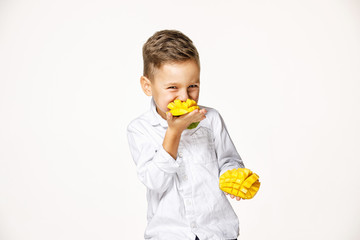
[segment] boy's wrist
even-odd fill
[[[165,150],[166,151],[176,160],[177,155],[177,151],[179,144],[182,132],[176,129],[168,127],[167,132],[166,130],[165,137],[163,142],[163,146]]]
[[[180,137],[181,135],[183,130],[181,130],[177,128],[171,127],[169,126],[167,130],[167,134],[172,136],[175,137]]]

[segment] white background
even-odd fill
[[[217,108],[224,118],[232,138],[247,167],[259,174],[262,185],[258,195],[250,201],[231,201],[240,219],[240,240],[301,240],[305,239],[360,240],[360,152],[360,2],[347,0],[199,1],[167,1],[73,0],[51,1],[41,0],[23,1],[0,0],[0,240],[17,240],[142,239],[146,223],[146,206],[145,188],[137,178],[135,166],[129,153],[126,136],[126,127],[130,121],[148,109],[150,100],[140,89],[139,80],[142,70],[141,46],[155,31],[165,29],[178,29],[190,37],[198,48],[202,64],[200,104]]]

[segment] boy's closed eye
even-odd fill
[[[192,84],[194,85],[191,85],[187,88],[198,88],[198,85]],[[177,89],[177,87],[175,86],[169,86],[168,89]]]

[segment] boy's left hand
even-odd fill
[[[241,198],[237,196],[236,199],[238,202],[239,200],[240,202]],[[234,195],[230,195],[230,196],[233,200],[235,197]],[[229,195],[229,193],[226,193],[226,195]]]

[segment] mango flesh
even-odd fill
[[[250,199],[254,197],[258,191],[260,187],[259,176],[250,170],[246,168],[237,168],[229,170],[220,176],[219,181],[219,185],[221,190],[232,195],[240,197],[244,199]]]
[[[172,102],[168,104],[168,106],[167,107],[171,110],[168,112],[171,112],[173,116],[180,116],[187,113],[191,112],[196,109],[199,109],[199,105],[198,107],[196,101],[189,99],[183,102],[181,100],[177,99]]]
[[[198,107],[196,101],[189,99],[185,100],[187,101],[182,101],[178,99],[177,99],[172,102],[168,104],[168,106],[167,107],[171,110],[168,112],[172,113],[173,116],[180,116],[186,114],[195,110],[195,109],[199,109],[199,105]],[[191,124],[188,126],[188,129],[191,129],[196,128],[199,123],[200,122],[196,122]]]

